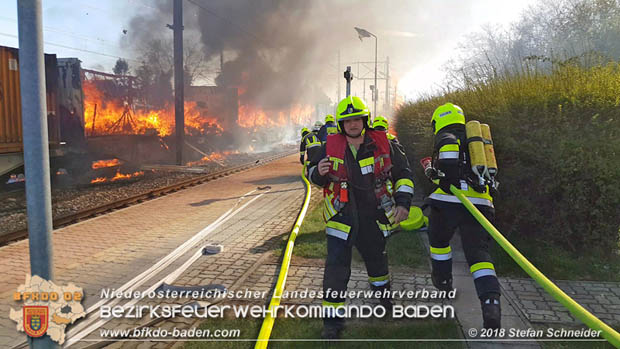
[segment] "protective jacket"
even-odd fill
[[[330,122],[325,123],[320,129],[318,133],[318,137],[321,142],[324,143],[326,142],[328,136],[333,134],[337,134],[338,132],[337,126],[334,123]]]
[[[400,148],[388,140],[385,132],[367,130],[364,136],[364,141],[358,150],[348,144],[346,137],[341,134],[329,135],[326,143],[311,161],[309,173],[310,181],[324,188],[323,216],[326,223],[326,234],[345,240],[355,239],[358,229],[357,224],[359,215],[370,215],[374,217],[381,231],[387,236],[398,227],[394,224],[393,213],[396,206],[410,207],[414,189],[411,170],[405,155]],[[332,165],[325,177],[318,174],[317,163],[327,156]]]
[[[308,153],[305,163],[307,164],[311,158],[321,145],[321,143],[314,132],[310,132],[303,136],[300,146],[300,161],[301,159],[303,164],[304,160],[304,156],[307,151]]]

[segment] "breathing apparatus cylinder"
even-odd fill
[[[491,135],[490,128],[488,124],[480,124],[481,129],[485,152],[485,156],[487,164],[488,173],[489,177],[488,178],[492,180],[496,175],[498,170],[497,162],[494,151],[494,147]]]
[[[485,177],[489,177],[487,164],[480,122],[475,120],[473,120],[466,123],[466,134],[471,164],[471,168],[474,174],[478,176],[480,185],[485,185]]]

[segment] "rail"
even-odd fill
[[[155,198],[193,186],[242,171],[252,168],[257,167],[269,162],[294,154],[295,152],[287,152],[275,155],[249,163],[221,170],[201,176],[174,183],[167,186],[154,189],[125,198],[101,205],[58,217],[53,219],[53,227],[56,229],[98,215],[117,209],[122,208],[151,199]],[[12,242],[24,239],[28,237],[28,229],[26,228],[7,233],[0,236],[0,247]]]

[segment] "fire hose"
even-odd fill
[[[290,264],[295,241],[304,218],[307,212],[311,195],[311,187],[309,182],[305,175],[306,171],[306,166],[304,165],[301,176],[306,188],[305,198],[300,212],[289,237],[286,247],[279,275],[269,306],[269,310],[264,320],[259,333],[255,347],[255,349],[262,349],[266,348],[272,331],[275,320],[274,314],[277,308],[280,304],[280,300],[284,290],[287,275]]]
[[[461,202],[474,217],[484,228],[524,271],[529,275],[552,296],[572,313],[576,317],[593,330],[601,331],[603,337],[616,347],[620,349],[620,334],[595,316],[571,298],[544,275],[517,250],[484,216],[458,188],[451,184],[450,190]]]

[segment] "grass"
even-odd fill
[[[466,120],[477,120],[490,125],[499,169],[500,193],[496,199],[496,227],[535,265],[550,278],[579,280],[620,281],[620,168],[620,108],[620,62],[613,63],[585,68],[574,65],[555,66],[550,72],[527,71],[520,75],[502,76],[479,83],[471,83],[461,89],[403,104],[397,112],[396,130],[411,163],[432,154],[432,133],[428,120],[437,106],[451,101],[464,109]],[[518,266],[498,247],[493,252],[501,274],[511,276],[525,276]],[[416,181],[427,193],[431,190],[429,181]],[[424,178],[420,166],[414,166],[415,177]]]
[[[524,238],[520,239],[510,238],[511,243],[533,264],[549,278],[559,280],[587,280],[620,282],[620,256],[602,259],[600,254],[594,253],[587,253],[577,258],[570,252],[565,249],[551,246],[540,241],[534,241]],[[387,248],[390,266],[399,266],[412,267],[423,272],[429,272],[427,260],[427,254],[416,232],[407,232],[403,231],[391,237],[388,241]],[[307,258],[322,259],[326,258],[326,243],[321,205],[317,205],[309,211],[302,225],[292,255]],[[490,251],[496,267],[501,277],[511,277],[530,278],[498,244],[492,242]],[[354,249],[353,257],[355,262],[362,262],[361,255]],[[279,256],[283,251],[287,242],[282,242],[282,248],[274,251]]]
[[[568,341],[550,342],[541,342],[542,348],[547,349],[580,349],[584,348],[595,349],[604,349],[613,348],[613,346],[607,342],[602,342],[590,341],[592,342],[584,341],[574,341],[566,340]]]
[[[322,205],[320,204],[310,210],[306,216],[296,239],[292,255],[305,258],[326,259],[327,253],[325,231],[325,224],[322,217]],[[416,236],[417,232],[412,232],[402,231],[388,238],[387,247],[387,252],[390,266],[399,266],[412,267],[422,271],[428,271],[427,255],[420,239]],[[354,248],[353,257],[353,261],[362,262],[362,258]],[[281,249],[275,251],[276,255],[280,256],[283,252],[287,242],[283,240]]]
[[[537,268],[549,278],[559,280],[588,280],[620,282],[620,256],[614,256],[603,260],[599,254],[588,253],[576,258],[573,253],[561,248],[555,248],[536,242],[523,239],[512,239],[511,243]],[[513,259],[497,244],[492,244],[490,251],[496,268],[502,277],[513,277],[530,278]]]
[[[350,348],[409,348],[417,346],[422,346],[426,348],[464,348],[464,342],[419,342],[415,345],[415,339],[460,339],[460,330],[455,321],[441,320],[386,320],[382,319],[362,320],[348,320],[347,326],[342,335],[342,339],[364,339],[364,341],[344,341],[336,343],[319,342],[322,325],[321,319],[305,319],[277,318],[270,339],[275,340],[269,342],[269,348],[308,348],[327,347]],[[242,339],[256,339],[262,323],[261,319],[211,319],[201,323],[200,328],[212,331],[219,329],[240,329]],[[236,341],[198,342],[188,342],[184,347],[188,349],[201,348],[216,348],[220,349],[233,348],[254,348],[255,341]],[[389,338],[393,341],[380,341]],[[299,341],[299,340],[308,339],[313,341]],[[288,341],[283,339],[293,339]]]

